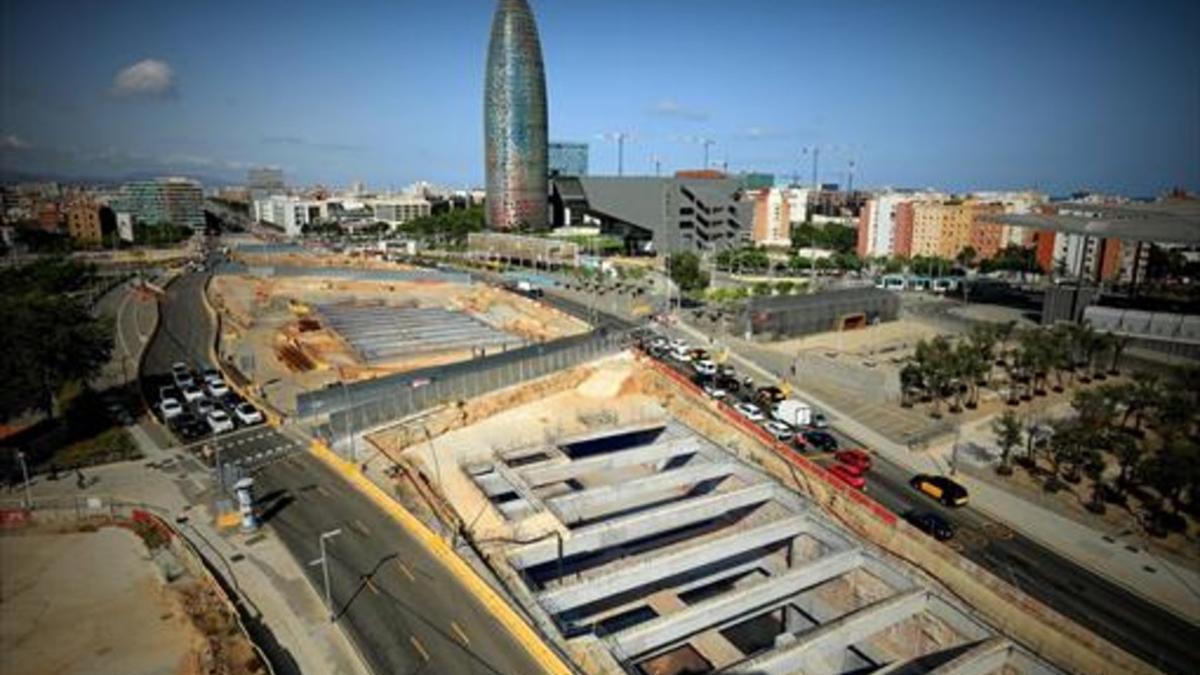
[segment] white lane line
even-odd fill
[[[397,560],[397,563],[404,575],[408,578],[410,582],[415,582],[415,577],[409,570],[405,563],[401,561]]]
[[[451,628],[461,640],[463,644],[469,646],[470,642],[464,631],[462,630],[456,622],[452,621],[450,623]]]
[[[421,655],[424,661],[428,662],[430,658],[429,654],[415,636],[410,636],[410,640],[413,645]]]

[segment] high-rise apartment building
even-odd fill
[[[786,191],[775,188],[766,188],[751,193],[754,205],[753,225],[751,231],[751,239],[755,244],[770,246],[791,246],[791,228],[790,205]]]
[[[149,225],[164,223],[200,229],[205,224],[203,207],[204,199],[202,190],[196,182],[182,178],[161,178],[153,181],[137,181],[124,184],[113,210],[130,213],[136,221]]]
[[[486,208],[488,225],[497,229],[512,229],[523,226],[538,229],[545,228],[548,220],[548,131],[545,77],[537,27],[527,0],[500,0],[493,21],[487,60],[484,105],[485,154],[487,197]]]
[[[550,142],[548,149],[548,168],[550,177],[563,176],[588,176],[589,156],[589,147],[587,143],[571,142]]]

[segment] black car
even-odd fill
[[[198,439],[204,436],[208,433],[208,428],[204,421],[191,412],[185,412],[173,418],[170,422],[171,427],[184,441],[189,441]]]
[[[836,438],[827,432],[816,430],[805,430],[801,435],[806,445],[820,452],[831,452],[837,450],[839,446]]]
[[[909,512],[903,517],[912,525],[923,532],[939,541],[945,541],[954,537],[954,529],[952,525],[940,516],[934,513],[927,512],[923,513],[915,512]]]

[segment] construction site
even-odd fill
[[[627,352],[371,434],[368,441],[431,490],[445,520],[468,535],[512,596],[584,672],[656,675],[711,672],[750,673],[1057,673],[1043,644],[1032,650],[988,621],[988,612],[963,602],[963,588],[946,588],[942,577],[893,554],[898,544],[932,549],[921,555],[958,570],[948,576],[954,584],[991,583],[955,554],[892,519],[862,528],[852,526],[858,519],[874,518],[832,485],[803,475],[753,434],[730,423],[717,404],[684,393],[662,373]],[[1059,628],[1024,613],[1029,636]],[[989,588],[988,602],[1011,602]]]
[[[321,267],[289,268],[251,268],[215,275],[208,289],[208,299],[222,317],[219,354],[252,380],[273,383],[263,394],[279,411],[294,412],[296,395],[337,383],[347,383],[453,363],[584,333],[589,329],[586,323],[513,292],[473,281],[465,275],[403,269],[393,265],[391,269]]]

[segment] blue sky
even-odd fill
[[[1200,2],[931,2],[774,0],[533,0],[547,67],[551,138],[590,142],[593,173],[616,173],[615,132],[627,132],[626,173],[651,173],[656,155],[666,171],[703,164],[702,138],[712,138],[711,159],[732,169],[811,174],[801,148],[821,147],[821,180],[844,182],[848,162],[856,161],[856,185],[932,186],[955,190],[1036,186],[1054,193],[1085,188],[1148,196],[1176,184],[1200,190]],[[492,0],[392,0],[388,2],[76,2],[0,0],[0,167],[101,177],[133,171],[173,171],[238,178],[251,163],[283,166],[290,181],[339,185],[360,178],[372,186],[401,186],[419,178],[458,186],[482,182],[482,82]]]

